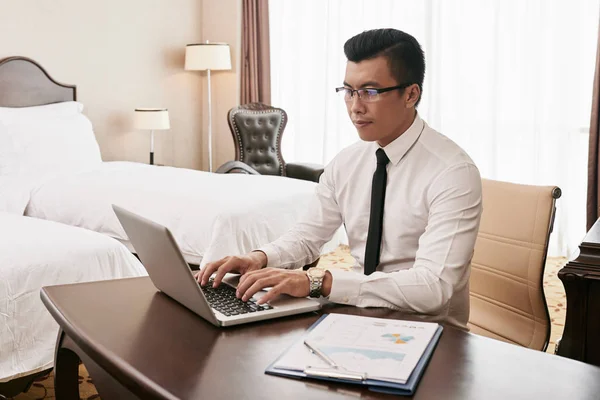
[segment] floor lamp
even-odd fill
[[[151,130],[150,145],[150,154],[149,161],[150,165],[154,165],[154,130],[166,130],[170,128],[170,123],[168,111],[167,109],[157,108],[135,108],[135,114],[134,125],[137,130]]]
[[[198,44],[190,44],[186,46],[185,63],[185,70],[196,70],[207,71],[208,87],[208,143],[209,171],[212,172],[213,165],[212,160],[212,115],[211,92],[211,70],[231,70],[230,48],[228,44],[220,43],[209,43],[207,40],[206,43]]]

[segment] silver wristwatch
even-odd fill
[[[323,281],[325,274],[325,270],[320,268],[313,267],[313,268],[308,269],[307,274],[310,284],[310,289],[309,296],[313,298],[318,298],[322,296],[322,291]]]

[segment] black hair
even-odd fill
[[[422,94],[423,89],[423,83],[425,72],[425,62],[424,53],[418,41],[411,35],[399,30],[389,28],[385,29],[377,29],[365,31],[347,40],[344,46],[344,51],[348,61],[357,63],[361,61],[374,58],[379,56],[383,56],[387,58],[389,67],[398,84],[411,83],[419,84],[418,85]],[[420,97],[415,105],[416,107],[422,98]]]

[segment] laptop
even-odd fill
[[[257,292],[249,301],[245,302],[235,296],[238,275],[228,274],[219,287],[213,289],[210,281],[204,288],[196,281],[175,240],[169,229],[159,224],[113,204],[113,209],[155,287],[162,292],[215,326],[229,326],[314,311],[320,308],[320,302],[309,298],[296,298],[282,294],[267,304],[258,305],[257,301],[266,291]]]

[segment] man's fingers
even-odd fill
[[[266,287],[275,286],[280,281],[280,277],[276,276],[267,276],[258,279],[244,292],[240,292],[241,297],[242,301],[247,301],[255,294],[261,290]]]
[[[261,274],[269,272],[278,271],[277,269],[271,268],[261,268],[263,269],[252,270],[247,272],[241,276],[240,280],[246,279],[247,277],[251,277],[256,275],[257,274]]]
[[[197,275],[197,279],[203,287],[207,284],[208,280],[212,274],[212,270],[214,263],[209,263],[202,268]]]
[[[265,276],[268,276],[276,272],[276,271],[269,269],[264,269],[260,270],[252,271],[246,274],[242,275],[238,283],[237,288],[238,298],[240,298],[243,293],[252,285],[256,282],[256,280],[261,278]]]
[[[227,261],[228,257],[226,257],[217,261],[206,264],[204,268],[201,270],[199,275],[198,276],[202,286],[205,286],[208,282],[209,279],[214,272],[222,265]]]
[[[281,294],[284,286],[284,284],[282,283],[275,286],[271,289],[257,301],[257,304],[261,305],[266,303],[274,299]]]
[[[227,272],[235,271],[239,269],[240,265],[240,260],[236,257],[231,257],[217,269],[214,279],[213,283],[213,287],[217,287],[221,284],[222,280]]]

